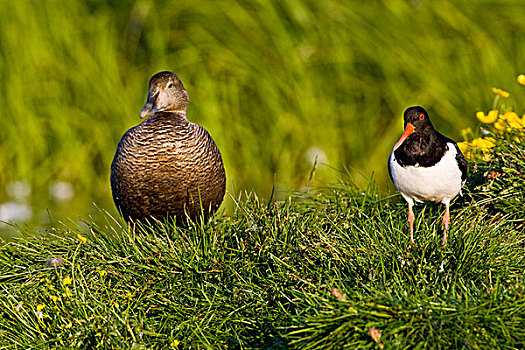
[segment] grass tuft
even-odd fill
[[[169,223],[127,227],[105,212],[106,224],[72,225],[38,234],[28,231],[0,245],[0,336],[6,347],[19,348],[93,347],[116,348],[290,348],[313,349],[344,348],[515,348],[525,345],[524,253],[525,237],[519,206],[523,207],[523,143],[499,139],[501,153],[496,161],[471,165],[471,180],[464,196],[452,206],[452,222],[447,246],[442,246],[442,205],[417,206],[415,233],[417,247],[410,248],[406,218],[406,204],[396,196],[381,196],[371,180],[365,189],[349,184],[297,194],[281,201],[265,201],[250,192],[235,200],[235,212],[230,216],[215,215],[208,223],[195,223],[184,229]],[[501,172],[501,177],[486,176],[493,171]]]

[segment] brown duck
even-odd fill
[[[120,141],[111,166],[111,185],[113,197],[116,206],[126,220],[141,221],[154,218],[162,221],[166,219],[175,217],[178,223],[185,223],[187,218],[195,219],[203,213],[206,218],[219,207],[225,194],[225,172],[220,152],[210,135],[204,128],[187,120],[186,109],[189,98],[183,85],[176,75],[170,72],[160,72],[152,77],[149,84],[149,92],[146,104],[140,114],[141,118],[150,117],[126,132]]]

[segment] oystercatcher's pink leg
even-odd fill
[[[443,240],[443,246],[445,246],[447,241],[447,232],[450,220],[449,205],[451,203],[445,203],[446,207],[446,209],[445,213],[443,217],[443,222],[445,227],[444,231]]]
[[[410,238],[411,242],[415,247],[416,245],[413,236],[413,224],[415,220],[415,216],[412,209],[413,204],[409,203],[408,206],[408,219],[410,231]]]

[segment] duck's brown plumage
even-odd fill
[[[204,210],[204,215],[208,216],[220,206],[225,192],[225,173],[220,152],[210,135],[204,128],[187,120],[185,111],[188,100],[186,92],[180,81],[172,72],[160,72],[151,79],[148,100],[140,116],[151,115],[148,119],[126,132],[119,143],[111,168],[111,183],[113,198],[117,207],[125,218],[137,221],[154,218],[161,220],[174,216],[179,223],[184,222],[186,217],[197,218]]]

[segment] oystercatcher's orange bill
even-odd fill
[[[403,142],[405,141],[407,137],[413,133],[414,133],[415,129],[415,125],[414,127],[413,124],[409,123],[407,123],[406,127],[401,137],[394,147],[394,151],[399,147],[400,147]]]

